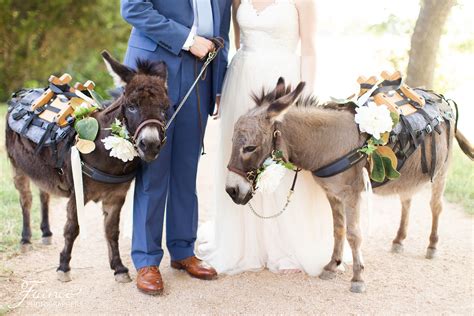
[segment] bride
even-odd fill
[[[329,204],[321,188],[317,186],[310,172],[301,172],[296,185],[295,193],[287,210],[279,217],[267,220],[259,218],[250,211],[249,206],[241,206],[234,204],[224,190],[227,171],[226,167],[231,154],[233,127],[237,119],[255,105],[251,97],[252,93],[259,93],[263,87],[267,89],[273,88],[279,77],[284,77],[286,81],[295,85],[302,80],[307,82],[307,86],[312,87],[314,82],[315,62],[315,0],[233,0],[233,21],[235,36],[235,44],[238,50],[228,69],[224,83],[220,109],[220,136],[216,170],[216,178],[215,219],[210,223],[205,223],[199,230],[197,254],[220,273],[233,274],[245,271],[256,271],[267,268],[273,272],[288,273],[303,271],[311,275],[318,275],[330,259],[333,242],[332,233],[332,218]],[[257,193],[251,202],[255,210],[265,217],[279,212],[284,205],[293,177],[290,171],[274,194]]]

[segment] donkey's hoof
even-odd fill
[[[366,287],[364,282],[362,281],[359,281],[355,282],[351,282],[351,286],[350,291],[354,293],[364,293],[366,291]]]
[[[323,270],[321,274],[319,276],[320,279],[325,280],[330,280],[335,278],[336,276],[336,272],[327,270]]]
[[[20,249],[21,253],[26,253],[32,250],[33,248],[32,244],[30,243],[23,243],[20,245]]]
[[[434,259],[436,256],[436,252],[438,251],[434,248],[428,248],[426,254],[425,258],[428,259]]]
[[[59,270],[57,272],[57,277],[59,281],[64,282],[70,282],[72,279],[70,273],[70,271],[66,272]]]
[[[402,244],[397,243],[393,243],[392,245],[391,252],[394,253],[399,254],[404,252],[404,248]]]
[[[42,244],[45,245],[51,245],[52,243],[52,236],[47,236],[49,237],[42,237]]]
[[[123,273],[117,274],[115,276],[115,281],[119,283],[128,283],[132,281],[131,276],[130,278],[129,273],[125,272],[127,273]]]

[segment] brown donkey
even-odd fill
[[[258,169],[273,150],[278,149],[283,153],[285,160],[304,170],[314,171],[333,162],[364,144],[366,137],[360,133],[354,119],[353,107],[330,104],[319,106],[313,98],[298,99],[304,87],[304,83],[300,83],[293,91],[285,86],[284,81],[281,77],[274,91],[255,98],[257,106],[241,117],[235,125],[234,129],[232,154],[230,159],[226,190],[236,204],[246,204],[252,198],[255,184],[249,173]],[[335,278],[337,266],[342,262],[344,240],[346,236],[352,250],[353,262],[353,274],[351,292],[364,292],[365,286],[362,276],[364,267],[361,251],[361,231],[359,225],[360,194],[364,189],[363,169],[367,162],[365,158],[358,163],[340,174],[326,178],[314,177],[315,181],[324,189],[332,209],[334,228],[334,247],[332,257],[320,276],[323,279]],[[376,189],[375,193],[384,195],[398,194],[402,203],[402,217],[399,231],[393,243],[393,251],[400,251],[405,237],[409,209],[412,197],[423,185],[430,182],[430,176],[422,172],[419,149],[405,163],[401,171],[401,177],[395,181],[391,181]],[[432,186],[431,208],[433,217],[431,235],[426,257],[434,258],[438,237],[437,231],[439,215],[442,209],[442,199],[451,150],[452,141],[447,138],[455,132],[447,133],[447,123],[441,123],[441,135],[435,135],[437,159]],[[472,160],[472,147],[466,142],[460,142],[461,135],[456,131],[456,137],[466,153],[470,153]],[[431,150],[430,141],[426,140],[427,153]]]
[[[84,202],[95,201],[102,201],[105,233],[108,246],[110,265],[118,282],[131,282],[127,269],[122,263],[118,246],[120,212],[132,180],[133,174],[141,160],[138,158],[126,163],[110,156],[101,140],[111,134],[109,128],[116,118],[122,121],[132,135],[136,134],[134,138],[140,158],[146,161],[150,161],[156,158],[165,137],[163,127],[166,122],[166,112],[169,107],[169,101],[166,84],[167,76],[166,64],[159,62],[139,61],[136,72],[114,60],[108,53],[104,52],[103,57],[112,75],[125,84],[124,94],[116,100],[104,110],[93,114],[101,128],[95,141],[96,149],[92,153],[81,156],[84,163],[106,174],[118,177],[125,175],[132,175],[126,182],[111,184],[96,181],[84,174]],[[42,218],[41,223],[43,243],[50,244],[52,234],[49,227],[48,214],[50,194],[69,198],[67,205],[67,219],[64,229],[65,244],[60,256],[60,264],[57,271],[59,280],[70,281],[70,263],[73,244],[79,233],[79,228],[71,166],[70,149],[65,153],[63,174],[59,174],[55,168],[51,148],[46,146],[35,156],[36,145],[9,128],[7,123],[6,134],[6,148],[14,170],[14,184],[20,194],[20,201],[23,213],[23,229],[21,242],[24,249],[31,245],[30,211],[32,199],[29,183],[31,179],[40,189],[41,209]],[[65,144],[58,145],[58,153]]]

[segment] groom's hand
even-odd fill
[[[203,37],[195,35],[194,41],[193,45],[190,48],[190,52],[195,56],[201,59],[205,58],[209,52],[214,51],[215,47],[213,42]]]

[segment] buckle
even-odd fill
[[[425,132],[429,134],[431,134],[433,131],[433,126],[432,128],[431,124],[428,124],[425,128]]]
[[[253,183],[256,179],[256,175],[254,171],[251,171],[247,173],[247,180]]]

